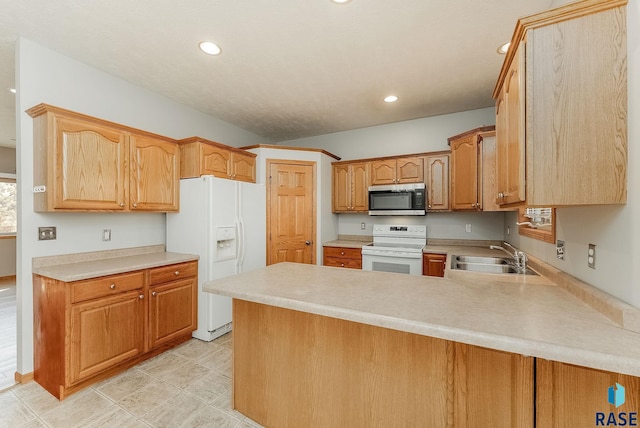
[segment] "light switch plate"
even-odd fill
[[[557,240],[556,247],[556,257],[561,260],[564,260],[564,255],[565,245],[564,241],[560,240]]]

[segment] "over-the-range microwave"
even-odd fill
[[[369,215],[426,215],[426,187],[424,183],[412,183],[410,184],[382,185],[371,186],[368,188],[369,206]]]

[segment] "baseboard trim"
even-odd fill
[[[10,275],[8,276],[4,276],[0,277],[0,281],[7,281],[11,280],[15,281],[16,279],[16,275]]]
[[[34,380],[34,372],[26,373],[27,374],[22,374],[18,372],[15,372],[14,378],[17,383],[26,383]]]

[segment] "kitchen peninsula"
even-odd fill
[[[610,412],[606,389],[617,382],[626,387],[628,402],[615,411],[636,411],[640,386],[640,335],[615,323],[543,276],[521,277],[471,274],[446,278],[433,278],[288,263],[281,263],[226,279],[204,283],[205,291],[233,297],[234,353],[233,408],[266,426],[483,426],[503,427],[562,426],[562,417],[579,427],[581,421],[593,425],[594,412]]]

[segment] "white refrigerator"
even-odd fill
[[[264,185],[222,179],[211,176],[203,176],[195,178],[180,180],[180,213],[167,213],[166,247],[167,251],[194,254],[199,255],[198,272],[198,327],[192,336],[205,341],[210,341],[232,330],[231,298],[201,291],[203,282],[221,278],[252,270],[266,265],[266,189]]]

